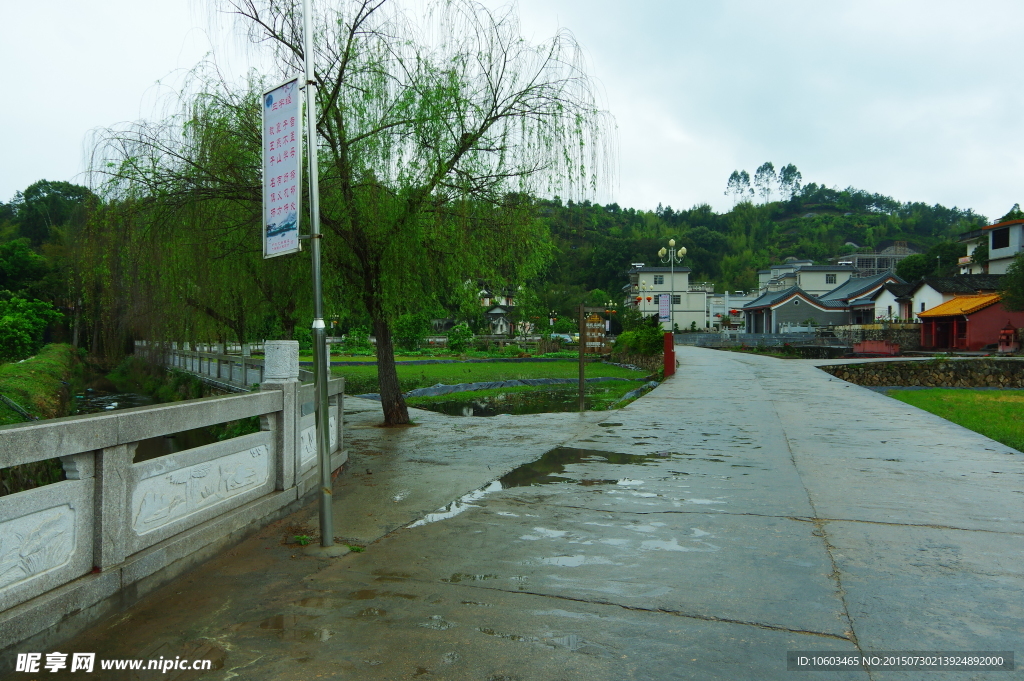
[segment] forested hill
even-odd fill
[[[713,281],[719,290],[746,290],[756,287],[757,271],[791,256],[823,263],[830,257],[855,251],[850,242],[865,250],[886,247],[896,241],[906,241],[911,248],[923,252],[942,241],[955,241],[959,234],[988,223],[987,218],[969,210],[917,203],[902,203],[889,197],[854,189],[836,190],[812,183],[795,192],[788,200],[756,204],[748,200],[738,203],[730,212],[716,213],[708,204],[678,211],[662,206],[653,212],[624,209],[615,204],[603,205],[554,201],[540,201],[540,216],[549,224],[557,253],[537,288],[552,291],[618,291],[625,282],[623,273],[633,261],[656,265],[658,251],[671,237],[688,250],[683,264],[693,270],[691,281]]]

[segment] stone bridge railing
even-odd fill
[[[228,346],[204,345],[190,346],[190,343],[135,341],[135,354],[159,365],[192,373],[212,384],[229,389],[248,391],[254,385],[264,382],[264,357],[253,357],[248,354],[250,347],[241,347],[242,355],[227,354],[232,348]],[[304,382],[313,381],[313,372],[300,370],[299,379]],[[259,344],[261,350],[264,344]]]
[[[134,599],[152,590],[250,532],[300,507],[318,485],[313,386],[298,382],[298,342],[269,341],[261,391],[50,420],[0,428],[0,468],[59,458],[67,480],[0,497],[0,653],[21,641],[36,643],[41,651],[47,642],[69,637],[104,613],[128,589]],[[261,431],[139,462],[132,460],[137,446],[143,440],[256,416],[260,418]],[[329,381],[331,468],[337,470],[348,458],[342,446],[343,380]]]

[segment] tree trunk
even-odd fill
[[[402,394],[398,380],[390,327],[385,319],[374,318],[372,324],[376,341],[376,351],[379,387],[384,417],[386,425],[395,425],[408,424],[410,420],[407,407]]]

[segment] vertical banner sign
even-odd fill
[[[670,311],[671,295],[667,294],[661,294],[659,298],[659,321],[670,321]]]
[[[265,259],[299,251],[299,208],[301,204],[301,118],[299,82],[296,78],[264,93],[262,97],[263,127],[262,134],[263,156],[263,226],[264,230],[263,251]]]

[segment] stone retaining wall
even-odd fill
[[[631,364],[649,372],[654,373],[664,368],[664,355],[660,353],[653,356],[636,355],[617,353],[611,353],[611,362],[622,364]]]
[[[823,366],[819,368],[841,379],[864,386],[980,387],[1024,388],[1024,361],[1008,359],[973,359],[965,358],[912,362],[886,362]]]
[[[902,351],[920,350],[921,334],[921,324],[876,323],[872,324],[832,327],[836,337],[844,340],[851,345],[863,341],[889,341],[899,345]]]

